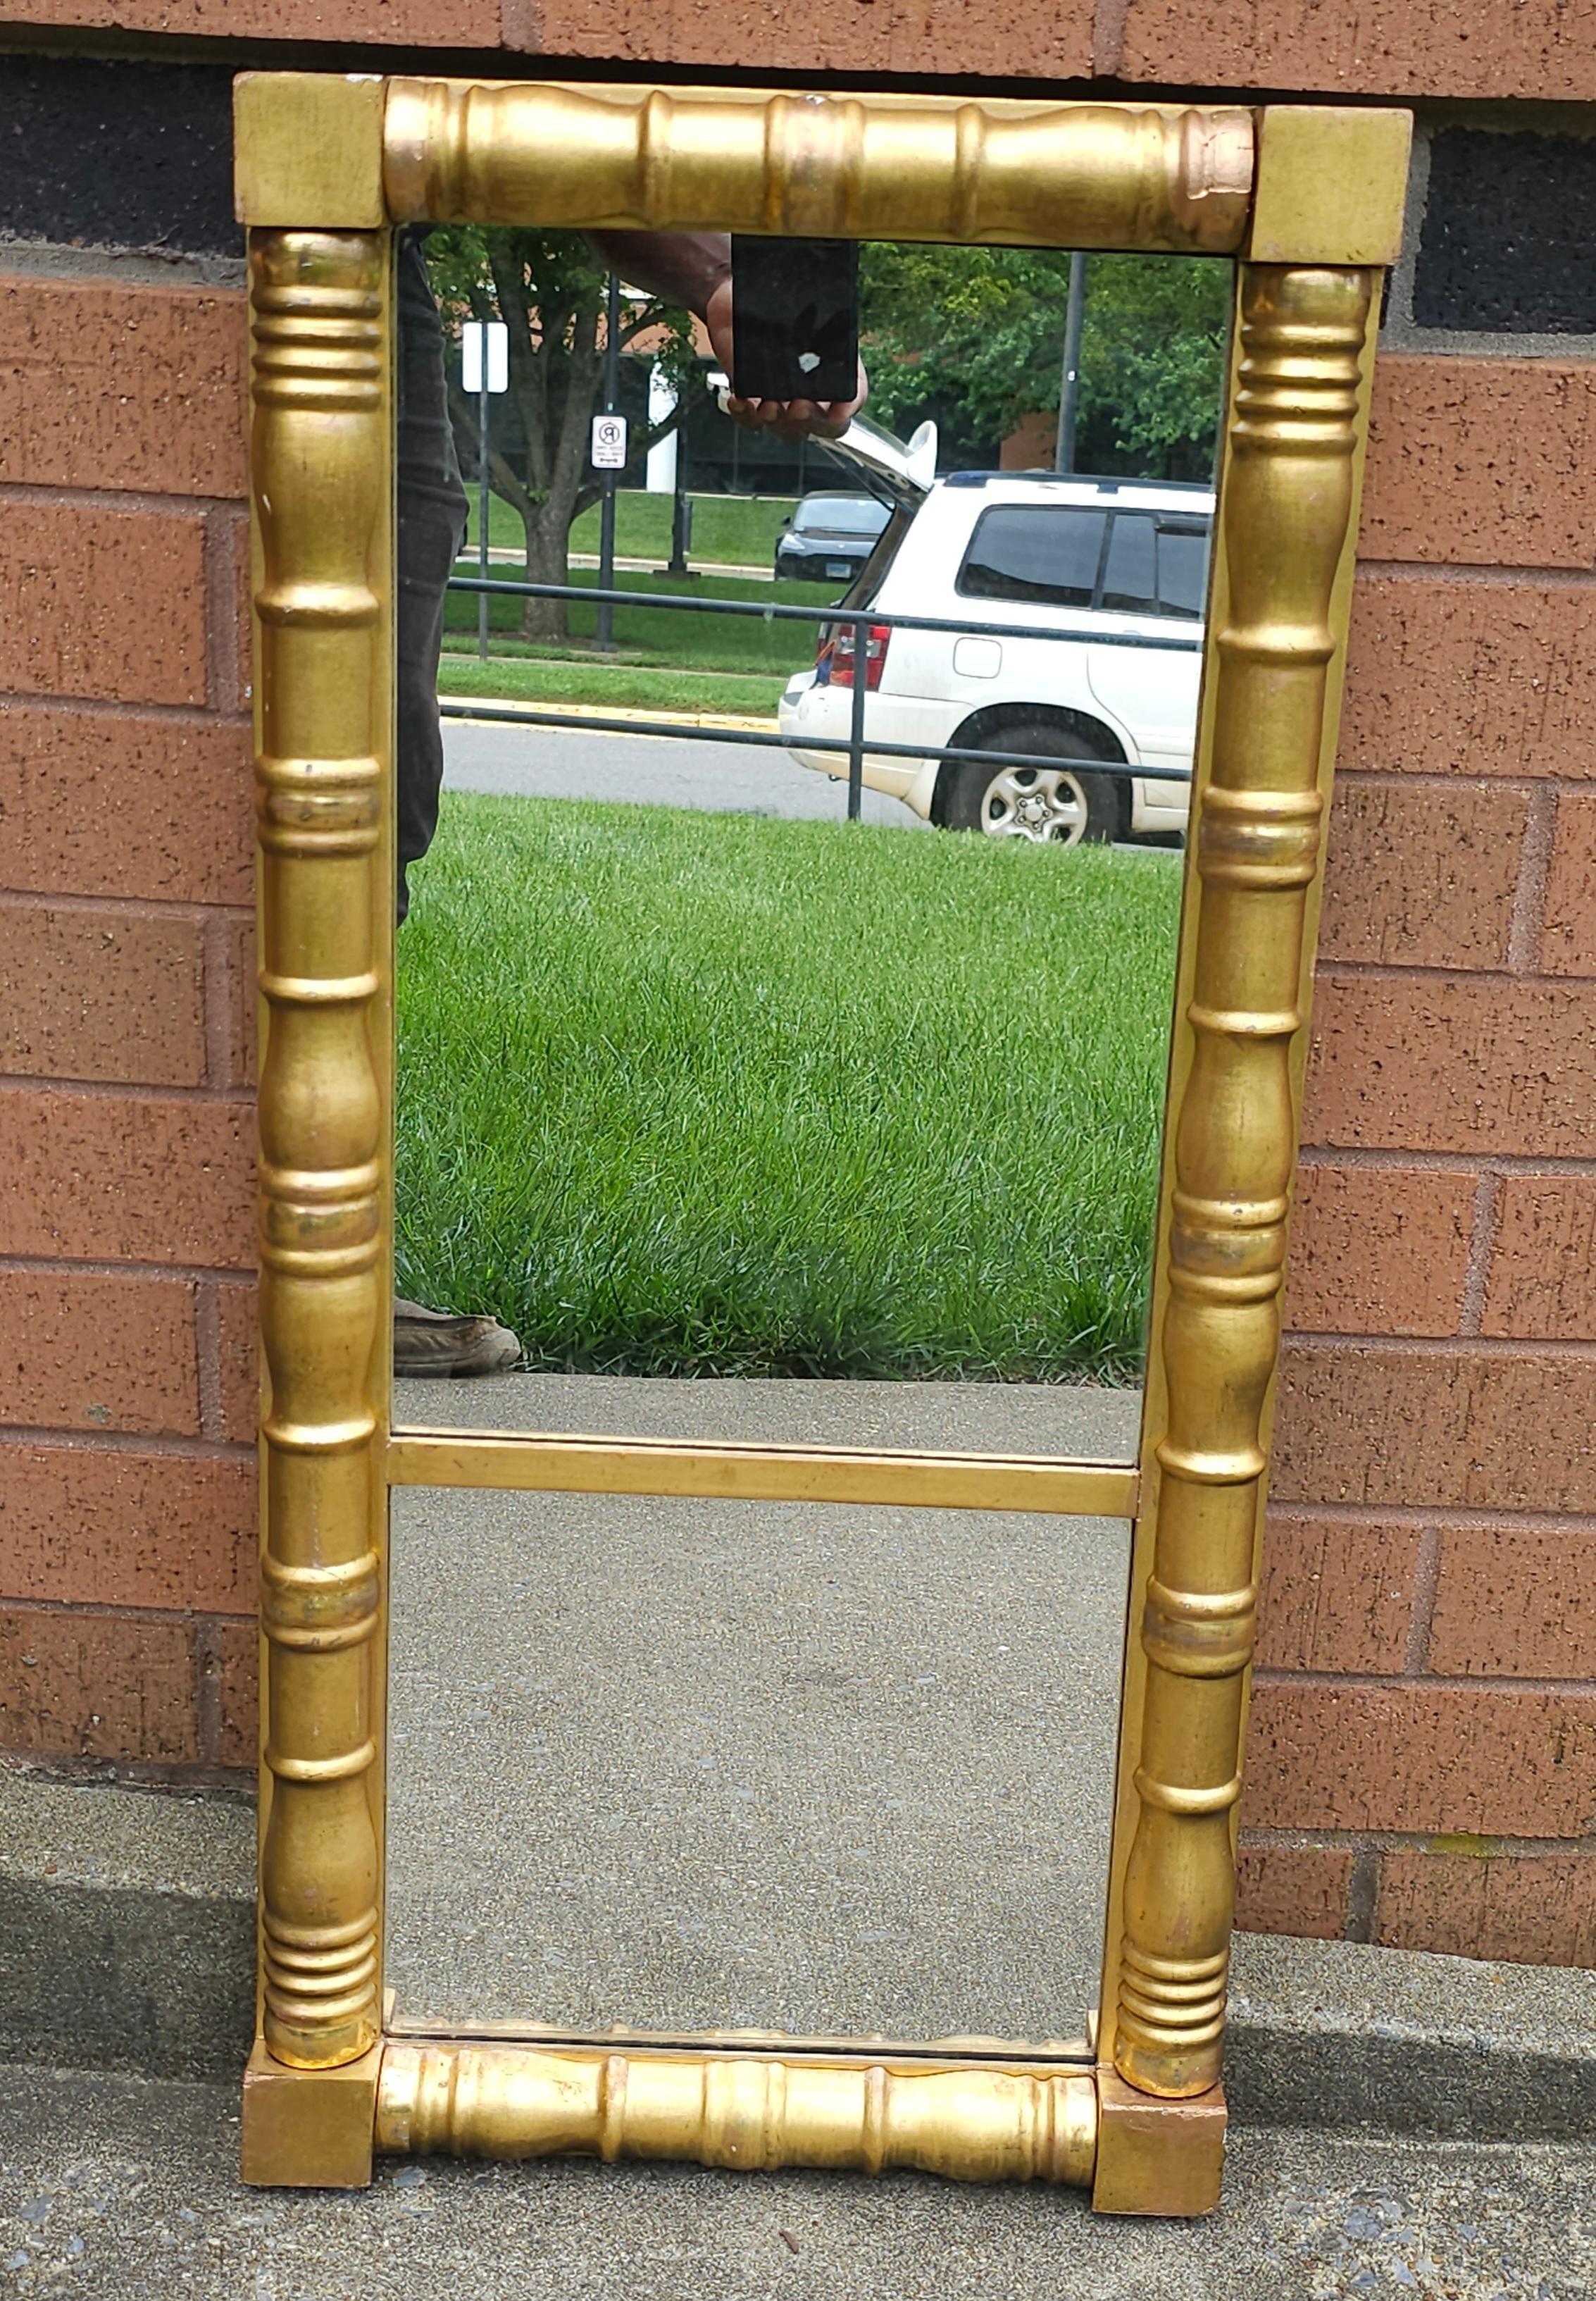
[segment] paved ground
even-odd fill
[[[524,2019],[592,2032],[619,2022],[659,2030],[754,2026],[804,2036],[1077,2037],[1097,1988],[1128,1550],[1124,1523],[1026,1514],[414,1490],[394,1497],[389,1970],[402,2018],[425,2022]],[[1132,1457],[1138,1403],[1132,1393],[1016,1385],[681,1381],[522,1376],[475,1384],[404,1385],[397,1412],[405,1423]]]
[[[1596,2152],[1553,2145],[1403,2144],[1387,2138],[1274,2129],[1233,2138],[1224,2207],[1200,2224],[1096,2221],[1079,2193],[949,2185],[924,2178],[725,2174],[664,2165],[384,2163],[364,2194],[249,2192],[236,2180],[236,2089],[8,2068],[0,2073],[0,2289],[121,2301],[188,2295],[212,2301],[1328,2301],[1344,2296],[1413,2296],[1423,2301],[1585,2301],[1596,2283]]]
[[[784,749],[649,735],[595,733],[577,729],[519,729],[501,724],[449,719],[444,723],[447,789],[533,796],[591,798],[796,818],[844,818],[847,786],[797,764]],[[867,791],[863,795],[863,820],[910,830],[927,827],[898,800]]]

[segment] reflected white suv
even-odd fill
[[[863,781],[937,824],[1060,843],[1184,833],[1190,784],[1159,776],[1159,768],[1190,768],[1194,741],[1214,492],[1195,485],[1032,473],[953,473],[927,488],[907,486],[898,472],[896,512],[863,573],[840,603],[957,622],[958,632],[867,628],[865,733],[882,742],[1128,763],[1149,770],[1140,775],[865,754]],[[856,665],[851,628],[823,629],[816,665],[790,680],[780,705],[780,730],[801,763],[840,779],[847,757],[806,749],[806,740],[848,738]]]

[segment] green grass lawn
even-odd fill
[[[725,670],[774,677],[779,684],[791,670],[814,663],[818,626],[805,623],[622,607],[614,608],[614,634],[618,648],[634,663],[650,663],[674,669]],[[637,591],[750,600],[762,607],[777,602],[822,607],[833,603],[845,586],[719,577],[698,582],[642,573],[627,577],[615,588]],[[452,647],[458,648],[464,634],[475,635],[479,620],[479,596],[452,591],[446,600],[445,627]],[[489,597],[489,637],[519,633],[522,602],[512,597]],[[568,627],[574,641],[592,638],[597,609],[572,602]],[[586,590],[596,586],[596,570],[571,570],[571,584]],[[477,572],[462,562],[456,572],[465,574]]]
[[[523,660],[496,654],[484,662],[473,656],[445,657],[439,670],[439,695],[461,698],[489,697],[539,703],[581,703],[598,707],[639,707],[660,710],[714,711],[773,718],[782,687],[781,677],[745,677],[709,672],[678,672],[573,661]]]
[[[689,498],[694,509],[691,560],[771,567],[780,525],[792,513],[796,498],[697,494]],[[623,489],[616,498],[616,547],[619,556],[668,557],[671,543],[673,498]],[[521,548],[524,539],[520,520],[512,506],[495,496],[489,503],[489,544]],[[572,523],[570,548],[578,554],[599,551],[600,509],[596,506]],[[478,494],[471,484],[471,542],[477,539]]]
[[[492,1310],[521,1332],[534,1366],[620,1373],[1059,1379],[1128,1376],[1140,1362],[1180,871],[1173,855],[1103,849],[1054,851],[1010,841],[606,804],[453,796],[400,941],[397,1243],[400,1292],[450,1308]]]

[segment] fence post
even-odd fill
[[[850,720],[847,817],[851,823],[862,820],[862,775],[865,733],[865,706],[867,690],[868,624],[866,617],[857,613],[853,617],[853,687]]]

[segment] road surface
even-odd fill
[[[445,720],[446,789],[528,796],[592,798],[794,818],[844,818],[847,786],[798,764],[782,749],[639,733],[619,735],[574,728],[516,728],[501,724]],[[898,801],[866,790],[863,795],[864,820],[906,829],[923,828],[920,819]]]

